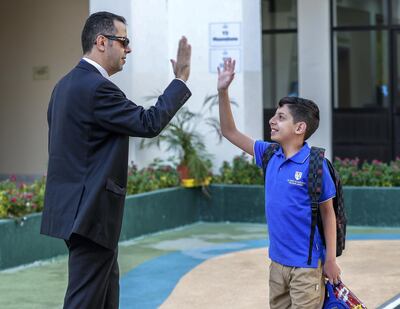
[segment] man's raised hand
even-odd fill
[[[175,76],[177,78],[184,80],[185,82],[188,80],[190,73],[191,50],[191,45],[187,43],[187,38],[183,35],[179,42],[177,54],[177,58],[176,60],[172,59],[170,60],[172,65]]]

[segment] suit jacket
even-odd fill
[[[57,83],[52,93],[48,109],[49,141],[49,158],[44,206],[40,233],[68,240],[72,232],[86,237],[103,246],[111,249],[117,246],[121,228],[127,179],[129,136],[144,137],[156,137],[169,122],[178,110],[192,94],[182,81],[173,80],[160,97],[154,106],[146,110],[127,99],[123,92],[113,83],[102,76],[96,68],[82,59],[77,66]]]

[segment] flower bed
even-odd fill
[[[265,224],[264,203],[264,188],[260,185],[209,185],[210,198],[203,194],[200,188],[193,189],[173,188],[132,195],[126,197],[123,223],[120,240],[125,240],[155,232],[178,227],[200,221],[205,222],[256,222]],[[41,213],[27,216],[16,221],[12,220],[0,220],[0,270],[67,253],[66,247],[63,241],[49,237],[40,234]],[[344,187],[344,193],[349,225],[400,227],[400,209],[397,202],[400,191],[400,187],[387,188],[383,187]]]
[[[344,159],[336,158],[334,162],[335,167],[341,175],[343,186],[395,187],[400,187],[400,157],[389,163],[385,163],[375,160],[370,163],[366,162],[361,163],[359,159]],[[45,187],[45,178],[38,180],[31,184],[17,183],[14,176],[9,179],[0,183],[0,218],[17,218],[25,215],[42,211]],[[130,195],[157,190],[165,188],[178,187],[180,184],[179,176],[176,170],[176,164],[170,165],[160,160],[156,160],[147,167],[140,170],[132,163],[128,171],[127,194]],[[211,183],[220,184],[263,185],[263,173],[247,155],[243,154],[235,157],[231,163],[224,161],[220,169],[220,173],[212,177]]]
[[[45,185],[45,178],[38,180],[31,184],[17,183],[15,177],[10,177],[10,179],[2,182],[0,182],[0,218],[16,218],[32,213],[41,212],[43,208]]]

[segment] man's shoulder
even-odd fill
[[[78,65],[65,75],[60,80],[56,85],[65,85],[81,87],[85,87],[89,89],[97,88],[100,85],[104,83],[113,83],[101,75],[98,71],[88,70],[84,68],[78,64]]]

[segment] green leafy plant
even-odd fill
[[[191,112],[187,108],[183,107],[176,115],[169,125],[164,129],[160,135],[150,140],[143,139],[141,142],[141,147],[148,147],[152,145],[156,145],[159,147],[161,143],[167,144],[167,151],[171,150],[177,153],[180,167],[184,166],[188,168],[188,174],[185,178],[193,178],[199,181],[203,180],[210,174],[211,164],[210,155],[206,150],[202,135],[194,128],[198,122],[199,114]]]
[[[177,113],[174,118],[161,133],[158,137],[148,140],[143,139],[141,142],[141,148],[148,147],[154,145],[160,146],[160,144],[166,144],[168,151],[173,151],[177,154],[179,162],[177,168],[181,175],[181,178],[194,178],[198,183],[202,183],[205,179],[211,175],[211,170],[212,166],[211,159],[211,155],[207,152],[204,141],[204,137],[197,129],[197,125],[202,122],[208,125],[217,136],[220,142],[222,139],[222,135],[217,117],[207,116],[206,108],[210,113],[212,108],[218,104],[218,99],[217,95],[208,95],[204,100],[201,110],[198,112],[193,112],[183,106]],[[154,98],[158,95],[155,95],[144,98],[149,100]]]
[[[254,185],[263,185],[263,171],[254,163],[254,159],[249,159],[248,155],[242,153],[241,155],[234,157],[231,163],[224,161],[220,170],[220,174],[213,177],[213,183],[237,184]]]
[[[134,194],[156,190],[164,188],[174,187],[179,186],[179,176],[175,168],[156,158],[148,167],[138,170],[137,166],[132,162],[128,170],[127,194]]]
[[[378,160],[374,160],[371,162],[364,161],[362,164],[358,158],[352,159],[347,158],[343,159],[336,157],[334,161],[334,165],[340,175],[344,185],[359,186],[378,186],[383,187],[400,186],[400,158],[396,158],[396,160],[389,163],[385,163]]]
[[[0,182],[0,218],[14,218],[21,217],[27,214],[43,211],[45,185],[45,177],[35,181],[31,184],[17,183],[15,177],[12,177],[8,180]]]
[[[391,168],[392,174],[392,178],[393,186],[400,186],[400,157],[396,157],[396,160],[391,162],[390,166]]]

